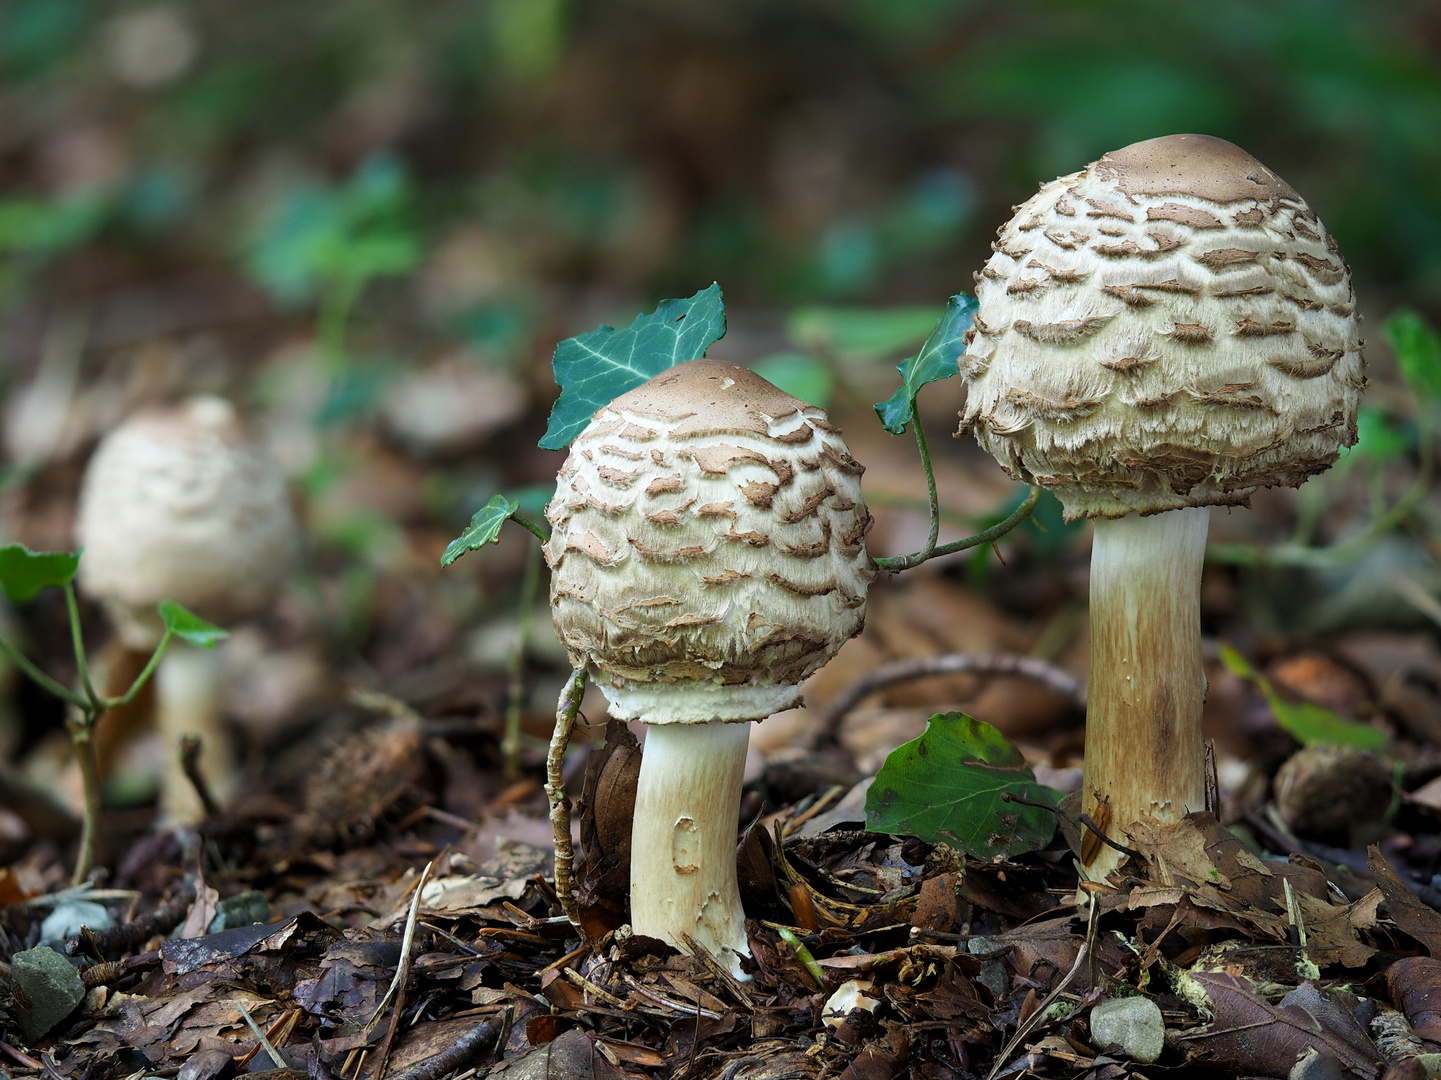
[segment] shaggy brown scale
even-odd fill
[[[745,367],[699,359],[676,367],[602,408],[573,445],[546,513],[554,531],[547,548],[555,623],[575,665],[594,671],[618,717],[651,721],[657,691],[663,695],[665,722],[753,719],[796,704],[799,684],[863,626],[866,591],[872,572],[863,541],[872,521],[861,498],[860,467],[822,411],[784,393]]]
[[[980,312],[959,367],[970,391],[962,422],[1013,476],[1055,490],[1071,518],[1159,512],[1184,506],[1245,504],[1258,486],[1295,486],[1334,463],[1341,447],[1354,444],[1358,393],[1364,385],[1364,362],[1350,274],[1334,242],[1306,202],[1275,174],[1238,147],[1207,136],[1185,134],[1134,144],[1045,185],[1001,228],[992,258],[976,278]]]

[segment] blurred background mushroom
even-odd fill
[[[126,653],[115,654],[111,693],[123,693],[161,639],[162,629],[155,607],[163,600],[173,600],[224,626],[262,613],[298,564],[300,537],[284,480],[272,458],[249,438],[230,403],[216,396],[195,397],[176,407],[136,415],[102,439],[85,470],[76,525],[76,544],[84,549],[78,578],[82,591],[105,606]],[[223,659],[213,652],[176,647],[165,654],[155,675],[155,719],[161,747],[160,811],[166,824],[192,823],[207,811],[193,778],[180,765],[185,739],[199,740],[199,774],[218,803],[230,798],[238,778],[236,759],[220,710]]]

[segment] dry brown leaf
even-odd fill
[[[1330,999],[1309,983],[1303,984],[1275,1005],[1254,993],[1248,981],[1224,973],[1204,972],[1191,975],[1209,999],[1214,1020],[1205,1030],[1185,1034],[1179,1037],[1190,1063],[1233,1069],[1248,1075],[1286,1077],[1301,1055],[1311,1048],[1359,1080],[1371,1080],[1379,1074],[1379,1053],[1354,1014],[1341,1003],[1349,994]]]
[[[1411,891],[1385,859],[1378,846],[1372,845],[1368,850],[1368,868],[1385,898],[1388,915],[1401,929],[1421,943],[1434,958],[1441,952],[1441,914],[1422,903]]]

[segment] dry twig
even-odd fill
[[[549,802],[555,849],[555,887],[563,912],[579,930],[578,910],[573,894],[573,873],[574,855],[571,837],[570,816],[571,804],[565,793],[563,774],[564,757],[577,717],[585,686],[585,672],[576,669],[564,686],[558,702],[555,727],[547,757],[547,781],[545,789]]]
[[[836,744],[842,721],[867,695],[896,684],[934,675],[967,673],[1024,677],[1040,684],[1069,699],[1081,710],[1086,706],[1085,687],[1072,675],[1048,662],[1037,658],[1005,653],[982,654],[950,653],[932,657],[895,661],[881,666],[855,682],[833,701],[813,729],[812,746],[818,748]]]

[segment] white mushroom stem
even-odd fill
[[[684,935],[689,935],[706,948],[738,978],[744,979],[737,954],[750,955],[736,873],[736,841],[742,783],[749,736],[749,722],[649,724],[644,745],[632,828],[631,921],[635,933],[658,938],[687,952]]]
[[[1084,806],[1095,822],[1114,840],[1126,844],[1128,826],[1146,817],[1173,821],[1205,806],[1205,777],[1202,712],[1206,688],[1200,644],[1199,591],[1208,527],[1208,508],[1180,509],[1144,517],[1133,514],[1114,520],[1096,519],[1090,578],[1091,651],[1085,757]],[[1084,850],[1087,874],[1101,880],[1124,856],[1089,836]]]
[[[222,659],[213,652],[172,643],[156,672],[156,722],[165,755],[160,794],[160,819],[167,825],[193,824],[204,820],[205,809],[196,790],[181,766],[181,746],[187,736],[196,736],[202,741],[198,766],[216,799],[223,803],[233,792],[237,774],[221,712],[220,696],[222,677]]]

